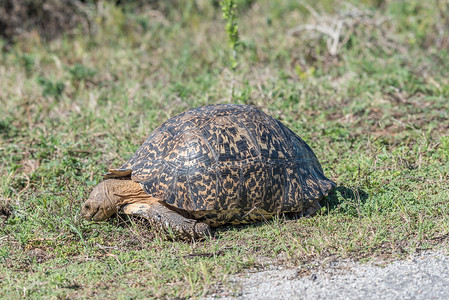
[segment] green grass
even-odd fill
[[[255,104],[293,129],[313,148],[327,175],[340,185],[323,203],[323,209],[317,217],[295,220],[276,220],[247,226],[219,228],[210,240],[193,244],[168,240],[140,225],[115,219],[105,223],[90,223],[80,219],[80,206],[107,168],[120,166],[159,124],[185,109],[207,104],[229,102],[231,84],[233,80],[227,36],[219,7],[191,5],[186,8],[181,5],[149,14],[105,4],[102,15],[95,19],[96,35],[75,34],[45,43],[32,34],[0,53],[0,204],[9,203],[13,211],[11,217],[0,216],[0,297],[17,298],[145,298],[192,298],[222,290],[230,274],[274,264],[294,266],[330,257],[364,259],[379,257],[388,259],[424,249],[447,247],[449,232],[449,75],[448,26],[440,16],[448,16],[449,11],[443,2],[434,5],[413,1],[391,1],[376,7],[377,1],[352,1],[359,8],[390,19],[377,28],[358,26],[343,33],[349,37],[335,57],[329,55],[324,37],[303,32],[298,36],[288,36],[287,31],[295,26],[314,22],[310,12],[296,1],[240,2],[238,67],[235,72],[234,103]],[[346,8],[321,0],[314,7],[322,15],[335,16]]]

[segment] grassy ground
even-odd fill
[[[234,76],[230,66],[230,54],[220,10],[209,5],[179,5],[170,9],[146,11],[124,10],[100,1],[93,36],[75,33],[47,43],[32,32],[0,55],[0,202],[0,298],[63,298],[93,297],[102,298],[131,298],[148,297],[183,298],[196,297],[221,290],[229,274],[273,264],[292,266],[310,263],[314,259],[349,257],[365,260],[375,256],[389,258],[424,249],[446,246],[449,234],[449,104],[449,23],[449,4],[445,1],[422,3],[418,1],[354,1],[355,6],[322,0],[312,7],[286,1],[239,2],[240,47],[237,55],[238,67]],[[158,234],[116,219],[103,223],[90,223],[80,219],[80,205],[108,167],[120,166],[137,148],[149,132],[166,119],[188,108],[222,102],[253,104],[282,121],[307,141],[319,158],[327,176],[340,185],[323,203],[324,207],[319,216],[297,220],[276,220],[249,226],[219,228],[211,240],[195,243],[166,241]],[[327,47],[329,37],[314,30],[294,32],[290,29],[303,24],[324,25],[340,19],[345,15],[337,48]],[[230,86],[235,80],[235,96],[231,99]],[[14,212],[8,219],[7,202]]]

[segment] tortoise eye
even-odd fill
[[[90,209],[90,205],[88,204],[87,204],[83,207],[85,207],[85,209],[89,210]]]

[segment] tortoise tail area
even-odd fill
[[[319,187],[323,196],[328,196],[329,192],[335,187],[336,187],[336,183],[326,177],[323,172],[321,168],[318,171],[315,167],[314,169],[311,173]]]
[[[320,179],[318,183],[324,196],[328,196],[329,193],[336,187],[336,183],[328,179],[324,176],[323,175],[324,179]]]

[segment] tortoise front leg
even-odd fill
[[[186,239],[190,240],[203,238],[211,235],[210,227],[207,224],[191,219],[185,217],[160,202],[156,202],[151,204],[145,203],[132,203],[125,206],[123,208],[124,213],[131,215],[135,215],[143,217],[149,221],[151,225],[167,233],[171,232],[178,238]]]

